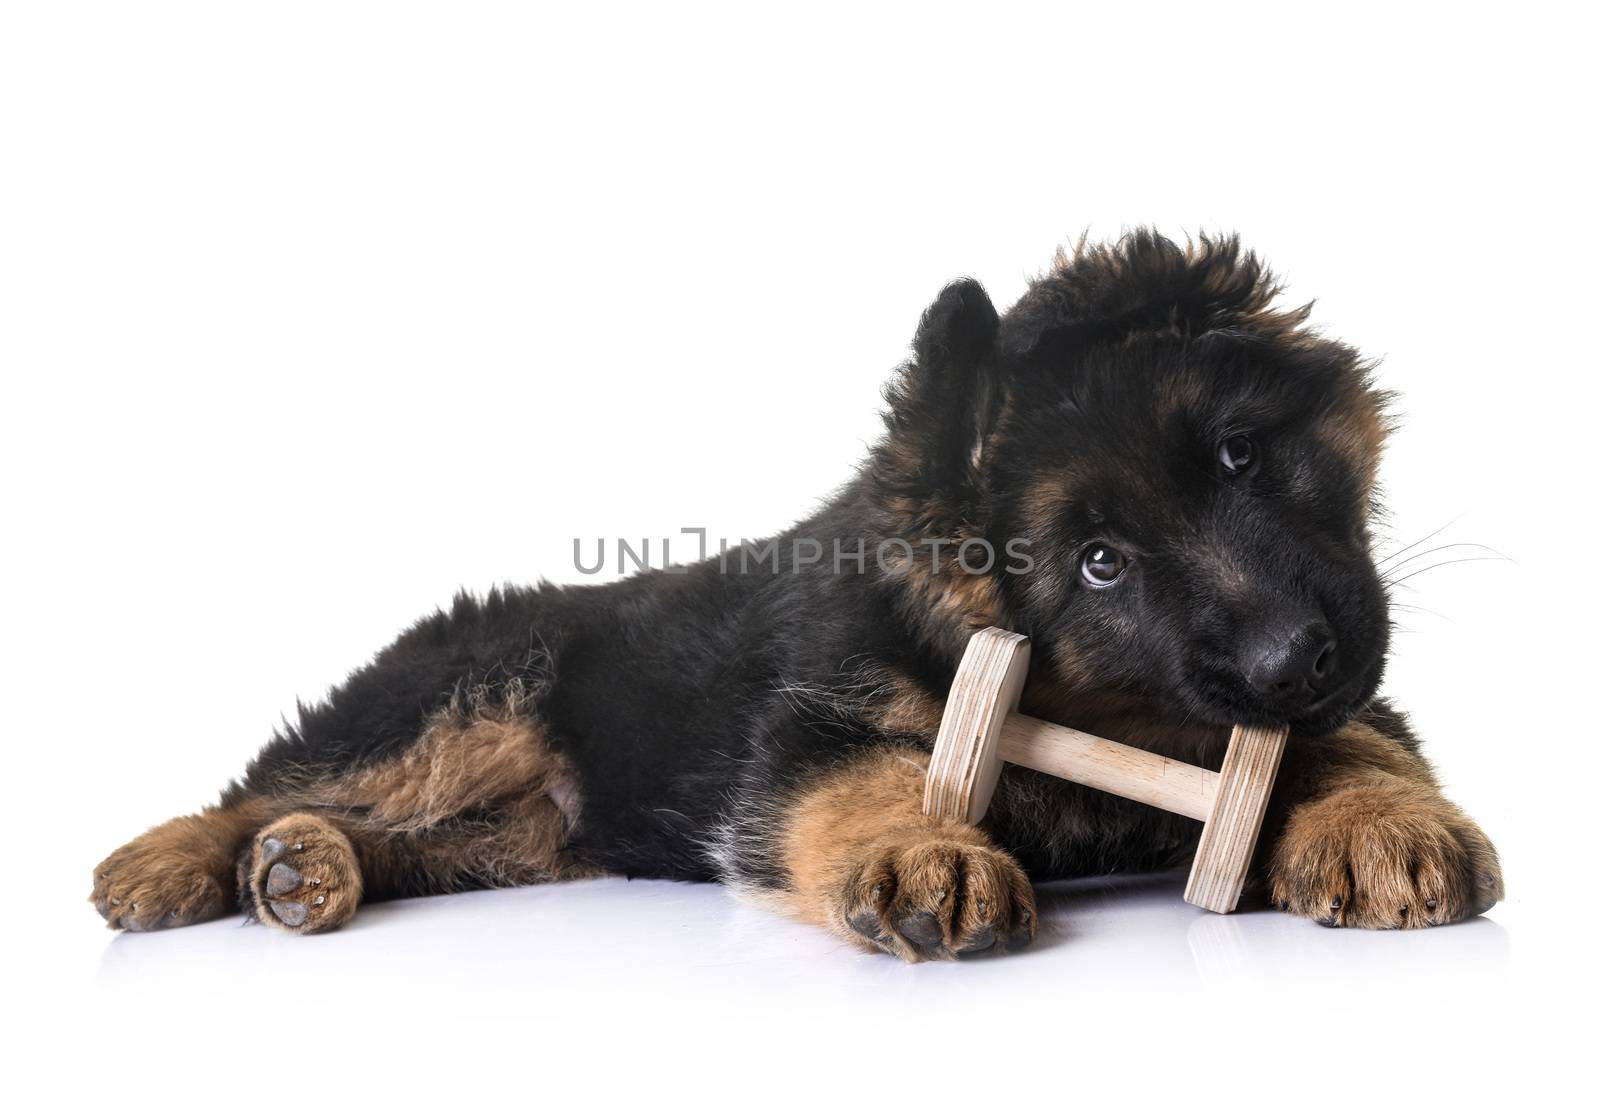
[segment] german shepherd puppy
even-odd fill
[[[1233,723],[1290,724],[1292,733],[1257,855],[1256,879],[1280,909],[1335,927],[1418,928],[1478,915],[1503,895],[1496,850],[1477,826],[1443,796],[1402,715],[1377,699],[1389,636],[1386,585],[1372,557],[1373,482],[1387,427],[1384,403],[1357,351],[1305,329],[1307,310],[1273,310],[1273,278],[1230,236],[1181,247],[1149,230],[1064,253],[1002,318],[974,281],[951,283],[923,315],[911,357],[887,389],[886,431],[856,476],[825,506],[781,536],[671,570],[649,570],[607,586],[498,589],[422,619],[274,738],[214,807],[158,826],[113,853],[95,870],[92,901],[113,928],[145,932],[242,911],[287,932],[324,932],[350,920],[361,901],[606,874],[720,882],[861,945],[914,960],[1026,946],[1038,926],[1031,881],[1173,866],[1193,855],[1198,823],[1024,769],[1006,767],[984,824],[937,823],[920,812],[925,772],[944,694],[971,633],[998,624],[1033,639],[1025,711],[1216,769]]]

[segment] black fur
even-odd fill
[[[868,744],[897,739],[926,746],[927,733],[885,731],[873,708],[908,683],[940,697],[971,630],[992,618],[1035,639],[1035,682],[1060,691],[1040,708],[1215,767],[1226,728],[1236,721],[1289,722],[1302,741],[1332,730],[1366,707],[1380,681],[1388,635],[1386,600],[1368,551],[1367,456],[1322,436],[1328,425],[1373,418],[1380,403],[1351,349],[1305,334],[1300,315],[1271,312],[1272,281],[1231,238],[1184,248],[1148,231],[1065,258],[1001,318],[976,282],[950,284],[922,317],[911,360],[889,386],[886,433],[860,472],[827,505],[764,548],[776,556],[741,570],[737,551],[678,573],[652,571],[596,588],[508,587],[424,618],[271,743],[227,798],[281,790],[291,778],[344,771],[398,754],[454,693],[532,687],[541,724],[578,771],[584,811],[571,845],[580,857],[616,874],[783,885],[771,848],[786,792]],[[1040,877],[1158,866],[1182,858],[1199,827],[1180,818],[1023,771],[1007,771],[990,821],[997,840]],[[1296,618],[1325,617],[1339,645],[1333,687],[1314,701],[1266,702],[1244,680],[1241,651]],[[986,539],[1000,554],[987,583],[950,569],[951,544],[940,572],[920,545],[908,575],[884,570],[869,550],[887,539]],[[1078,572],[1084,549],[1097,540],[1120,548],[1132,562],[1114,587],[1092,590]],[[796,562],[795,538],[869,549],[863,568]],[[1243,432],[1255,439],[1260,460],[1237,478],[1218,468],[1218,443]],[[1035,569],[1009,574],[1011,540],[1024,540]],[[1382,730],[1409,739],[1387,713]]]

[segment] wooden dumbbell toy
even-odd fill
[[[1204,824],[1184,897],[1186,901],[1214,912],[1229,913],[1236,907],[1288,735],[1288,728],[1234,727],[1221,771],[1213,771],[1016,712],[1028,670],[1030,647],[1027,637],[990,627],[971,637],[948,697],[926,781],[923,809],[927,815],[977,824],[985,815],[1003,763],[1013,763],[1198,820]]]

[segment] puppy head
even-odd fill
[[[1389,631],[1385,592],[1369,553],[1368,519],[1385,426],[1382,401],[1353,350],[1304,331],[1305,311],[1272,312],[1275,287],[1257,262],[1230,238],[1183,248],[1147,231],[1112,245],[1067,254],[1000,320],[976,284],[952,284],[925,316],[916,351],[893,396],[889,439],[878,461],[900,459],[899,500],[919,502],[925,526],[981,533],[998,548],[1019,540],[1031,563],[1009,559],[995,571],[1001,616],[1034,640],[1036,652],[1077,693],[1131,698],[1179,723],[1288,723],[1302,735],[1332,731],[1372,696],[1381,678]]]

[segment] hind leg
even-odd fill
[[[551,749],[523,694],[504,692],[497,701],[471,695],[424,719],[416,738],[390,755],[352,766],[316,760],[315,747],[302,741],[285,745],[301,757],[264,754],[218,808],[170,821],[115,852],[96,870],[93,901],[113,928],[148,930],[215,918],[235,903],[273,927],[302,932],[331,929],[350,919],[361,899],[378,899],[547,880],[577,873],[565,851],[567,831],[577,815],[578,793],[564,760]]]
[[[363,894],[363,872],[350,836],[327,819],[315,814],[300,812],[285,816],[262,828],[240,859],[238,867],[239,900],[264,923],[282,929],[310,933],[339,927],[353,916]]]
[[[113,929],[148,931],[206,921],[239,909],[274,928],[303,934],[332,930],[348,922],[361,902],[589,876],[594,872],[572,859],[565,849],[569,817],[545,789],[536,789],[486,804],[422,828],[398,826],[371,813],[321,807],[282,814],[283,805],[258,802],[247,807],[217,808],[162,824],[115,851],[95,871],[91,900]]]
[[[358,814],[330,810],[294,812],[263,827],[240,856],[237,876],[241,906],[265,924],[301,935],[332,930],[348,922],[363,899],[379,900],[488,887],[522,885],[587,875],[589,871],[571,860],[564,851],[567,823],[560,809],[544,790],[536,789],[421,828],[399,828],[368,811]]]

